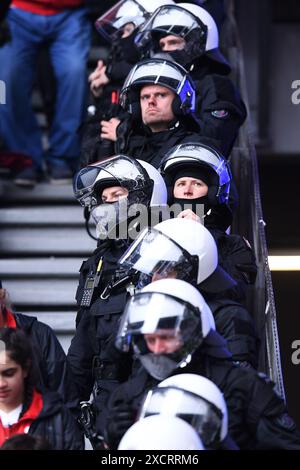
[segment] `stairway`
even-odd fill
[[[75,330],[75,317],[76,313],[75,296],[79,273],[79,269],[83,260],[87,258],[95,248],[95,241],[88,236],[85,230],[82,209],[74,198],[71,185],[52,185],[48,183],[41,183],[31,190],[18,188],[10,181],[0,180],[0,278],[7,289],[15,311],[35,316],[40,320],[48,324],[53,328],[66,351]]]

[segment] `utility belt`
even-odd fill
[[[95,382],[97,382],[105,380],[119,380],[119,366],[110,362],[102,361],[98,356],[94,356],[93,360],[92,371]]]

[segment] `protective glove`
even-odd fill
[[[136,416],[136,412],[132,406],[132,402],[118,400],[109,407],[109,416],[107,420],[106,435],[105,437],[110,449],[117,449],[119,443],[121,439],[125,433],[134,422]]]

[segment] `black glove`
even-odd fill
[[[9,27],[6,21],[4,19],[1,23],[0,21],[0,47],[4,45],[7,42],[11,40],[11,36]]]
[[[106,440],[108,445],[110,449],[117,449],[119,443],[121,439],[125,433],[134,422],[136,416],[136,412],[133,408],[131,403],[119,400],[118,400],[108,409],[109,415],[107,420],[106,435]]]

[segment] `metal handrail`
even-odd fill
[[[246,236],[252,245],[256,257],[258,272],[255,285],[250,288],[248,303],[248,307],[254,316],[255,322],[260,338],[259,370],[267,374],[275,383],[279,394],[285,401],[285,392],[281,364],[280,349],[276,318],[276,310],[271,275],[268,262],[268,254],[259,183],[259,176],[256,152],[248,118],[240,130],[239,136],[230,158],[233,175],[237,184],[240,198],[236,216],[232,227],[232,231]],[[249,105],[242,48],[234,15],[234,1],[230,0],[227,4],[227,22],[226,33],[227,43],[225,52],[233,68],[233,78],[240,90],[248,111]]]

